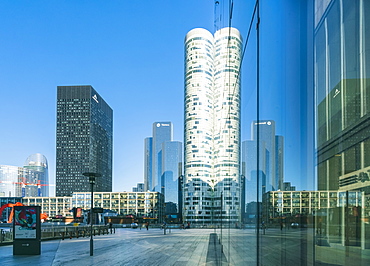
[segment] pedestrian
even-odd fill
[[[145,224],[147,231],[149,227],[149,222],[146,222],[146,226]]]
[[[186,229],[190,229],[190,222],[188,222],[186,227],[184,228]]]

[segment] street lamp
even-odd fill
[[[182,225],[183,223],[183,207],[184,201],[183,196],[184,190],[183,186],[184,178],[183,180],[184,176],[182,175],[180,175],[178,179],[178,207],[179,205],[178,211],[179,215],[179,219],[181,223]]]
[[[93,229],[93,187],[95,183],[95,178],[97,177],[101,177],[101,174],[98,173],[86,172],[82,174],[85,175],[83,176],[89,177],[89,182],[91,186],[91,201],[90,220],[90,256],[93,256],[93,233],[92,235]]]

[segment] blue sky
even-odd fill
[[[0,1],[0,90],[1,94],[0,115],[0,164],[22,166],[28,156],[34,153],[42,153],[48,158],[51,183],[55,185],[56,86],[61,85],[92,85],[114,110],[114,124],[113,191],[128,191],[139,182],[143,182],[143,150],[144,138],[150,136],[152,123],[156,121],[171,121],[174,125],[174,140],[183,141],[183,79],[184,53],[183,40],[189,30],[200,26],[214,32],[214,0],[161,1],[102,1],[25,1]],[[242,82],[243,96],[243,139],[249,139],[250,124],[255,116],[255,28],[243,64]],[[234,1],[232,25],[240,30],[245,39],[253,9],[254,1]],[[280,27],[276,29],[266,28],[264,37],[270,48],[264,48],[272,54],[265,54],[266,72],[271,67],[280,67],[270,63],[282,59],[279,49],[286,50],[279,37]],[[266,107],[275,100],[277,109],[268,109],[261,119],[281,120],[277,133],[283,135],[292,130],[285,127],[286,115],[285,106],[288,96],[277,96],[279,100],[266,98]],[[272,26],[283,19],[284,12],[280,12],[281,1],[265,1],[264,11]],[[274,80],[279,80],[281,74],[277,73],[275,78],[266,79],[265,90],[275,92],[268,97],[276,96]],[[220,26],[227,26],[227,1],[221,1],[219,8],[222,18]]]

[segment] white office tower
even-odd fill
[[[184,208],[183,219],[187,222],[201,224],[219,224],[225,222],[238,222],[240,218],[240,176],[239,172],[240,136],[240,68],[242,48],[242,41],[239,31],[234,28],[224,28],[219,30],[213,35],[205,29],[198,28],[192,30],[186,35],[185,44],[185,126],[184,134],[185,148]]]

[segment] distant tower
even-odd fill
[[[172,202],[178,205],[179,193],[179,189],[178,191],[179,183],[179,178],[182,174],[182,143],[178,141],[167,141],[162,144],[162,167],[161,188],[161,192],[165,197],[165,202]]]
[[[35,153],[37,154],[30,155],[27,159],[24,165],[24,168],[39,172],[39,178],[37,181],[37,196],[41,196],[48,197],[49,195],[49,185],[48,168],[48,164],[47,160],[45,156],[39,153]]]
[[[275,175],[275,183],[277,187],[277,190],[283,190],[284,178],[284,137],[282,136],[275,136],[275,161],[276,165],[275,170],[276,174]]]
[[[152,186],[150,190],[158,192],[161,192],[161,186],[162,164],[162,144],[167,141],[172,141],[172,122],[153,122],[152,153]]]
[[[153,125],[153,136],[145,139],[144,158],[144,181],[146,190],[159,192],[163,194],[166,202],[171,202],[173,207],[177,208],[180,200],[179,195],[179,177],[182,176],[182,143],[178,141],[172,141],[172,133],[173,128],[171,122],[155,122]]]
[[[254,121],[252,124],[252,140],[260,142],[258,143],[264,146],[265,158],[265,167],[266,183],[267,181],[266,187],[266,191],[272,191],[277,190],[278,185],[276,181],[276,158],[275,154],[276,150],[275,127],[275,122],[272,120],[261,120],[259,121]],[[259,136],[257,136],[257,126],[258,130]]]
[[[153,153],[152,148],[153,150],[153,138],[151,137],[147,137],[149,138],[145,138],[144,143],[144,192],[149,191],[151,190],[153,186],[152,182],[153,182],[152,174],[152,170],[153,158],[152,160]]]
[[[108,192],[112,190],[112,155],[113,127],[113,111],[100,95],[96,92],[92,86],[58,86],[57,91],[57,116],[56,157],[56,196],[71,196],[73,192],[86,192],[90,191],[89,179],[82,175],[85,172],[93,172],[101,174],[103,176],[96,179],[94,191]]]
[[[144,187],[144,183],[137,183],[137,186],[132,188],[132,192],[145,192]]]
[[[40,196],[49,197],[49,189],[48,166],[47,160],[45,156],[41,154],[37,153],[29,156],[26,161],[24,166],[22,167],[4,165],[0,165],[0,197],[35,197]]]
[[[242,174],[245,179],[245,186],[243,189],[245,193],[245,203],[247,204],[253,201],[257,201],[257,185],[259,183],[258,195],[260,202],[262,199],[262,195],[266,192],[266,153],[265,142],[260,142],[258,146],[257,140],[248,140],[242,142],[242,157],[241,161],[242,165],[241,170]],[[257,170],[257,150],[259,154],[259,166]],[[259,177],[259,182],[257,183],[257,179]]]

